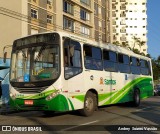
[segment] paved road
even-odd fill
[[[141,103],[140,107],[136,108],[124,105],[114,105],[110,106],[100,107],[98,111],[95,111],[94,115],[90,117],[86,117],[80,116],[75,110],[74,112],[56,113],[54,115],[48,116],[45,115],[41,112],[34,111],[26,112],[11,113],[6,115],[0,115],[0,125],[24,125],[25,128],[28,125],[34,125],[38,126],[41,125],[43,126],[36,129],[48,130],[50,130],[44,133],[53,133],[53,130],[61,130],[55,133],[67,133],[71,134],[78,133],[89,133],[91,132],[97,134],[102,133],[106,134],[107,133],[128,133],[126,132],[135,133],[160,133],[160,132],[156,131],[133,131],[133,129],[144,129],[145,125],[147,125],[147,129],[152,129],[154,130],[160,127],[160,96],[156,96],[143,100]],[[119,129],[119,131],[114,131],[112,130],[116,130]],[[123,132],[122,129],[126,129]]]

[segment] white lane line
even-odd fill
[[[87,122],[89,123],[80,124],[80,126],[85,125],[92,124],[99,121],[100,120],[95,120],[97,121]]]
[[[136,111],[140,111],[152,108],[154,107],[147,107],[140,109],[136,110]]]
[[[98,122],[100,120],[98,120],[94,121],[85,123],[75,126],[67,128],[61,130],[59,131],[64,131],[72,129],[77,128],[81,126],[92,124]]]

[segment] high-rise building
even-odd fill
[[[130,48],[135,48],[144,53],[147,54],[147,43],[146,45],[147,39],[147,29],[146,27],[147,23],[147,19],[146,10],[147,10],[146,6],[147,0],[111,0],[112,4],[111,7],[112,5],[112,25],[110,33],[111,33],[111,41],[112,43],[117,41],[121,44],[123,43],[121,42],[128,43]],[[137,37],[140,42],[141,45],[137,45],[140,43],[136,43],[136,41]]]
[[[3,51],[3,47],[7,45],[12,45],[14,39],[33,34],[38,33],[49,31],[65,31],[80,35],[84,37],[89,38],[93,40],[102,42],[111,43],[117,41],[121,42],[128,42],[132,48],[134,46],[142,51],[142,52],[147,53],[147,46],[145,42],[145,45],[139,48],[137,46],[132,38],[134,37],[139,38],[143,41],[147,42],[146,35],[146,17],[146,0],[98,0],[13,0],[9,2],[2,0],[0,2],[0,19],[1,21],[0,26],[0,30],[2,33],[0,37],[1,52]],[[3,53],[0,53],[0,57],[2,57]],[[7,49],[11,49],[8,46]]]

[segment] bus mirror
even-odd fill
[[[3,62],[6,63],[7,53],[8,52],[4,52],[4,55]]]

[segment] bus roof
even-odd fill
[[[111,50],[116,52],[121,53],[132,56],[139,58],[141,58],[149,60],[150,58],[137,54],[130,50],[126,48],[114,45],[114,44],[109,43],[107,44],[108,43],[97,42],[88,38],[84,36],[72,33],[59,31],[54,31],[52,32],[46,32],[34,34],[35,35],[47,34],[48,33],[57,33],[62,37],[68,37],[74,40],[76,40],[84,44],[88,44],[98,47],[102,47],[100,48]],[[34,35],[29,35],[21,38],[18,39],[22,39],[24,38],[33,36]]]

